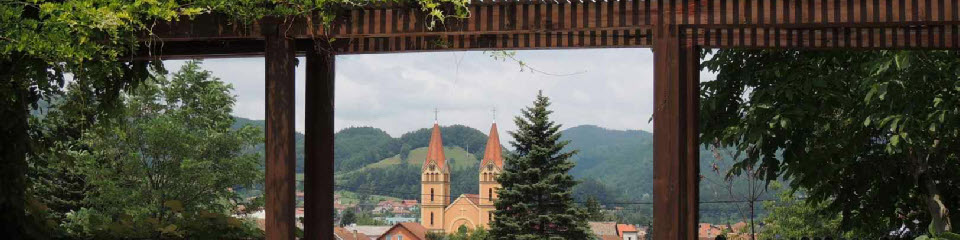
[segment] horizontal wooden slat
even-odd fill
[[[469,6],[471,13],[468,19],[448,19],[430,28],[431,19],[415,5],[393,3],[357,8],[343,8],[329,28],[324,28],[316,15],[296,19],[286,34],[295,39],[337,38],[337,54],[421,51],[454,50],[581,48],[627,47],[650,47],[652,30],[657,23],[675,26],[690,33],[697,32],[694,44],[707,47],[725,47],[874,48],[911,48],[956,49],[960,19],[957,0],[672,0],[652,1],[634,0],[560,1],[527,1],[523,0],[491,1],[473,0]],[[262,40],[258,23],[242,24],[220,15],[203,15],[190,20],[169,22],[156,25],[147,39],[157,42],[239,41]],[[218,52],[230,52],[229,46]]]

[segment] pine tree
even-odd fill
[[[593,237],[586,223],[587,217],[585,212],[575,206],[571,191],[577,183],[569,173],[575,164],[570,159],[577,151],[564,152],[563,148],[568,142],[559,140],[561,136],[559,132],[560,124],[556,124],[547,117],[553,112],[546,108],[551,104],[541,91],[537,96],[533,106],[522,110],[523,116],[513,119],[519,130],[510,133],[514,139],[511,143],[516,151],[507,156],[504,170],[497,179],[502,186],[497,192],[498,196],[494,219],[491,225],[491,235],[496,239],[592,239]]]

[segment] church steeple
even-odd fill
[[[426,158],[424,159],[421,177],[421,222],[428,230],[442,232],[446,217],[444,209],[450,204],[450,173],[446,164],[439,124],[435,122],[432,129],[431,138],[428,147]]]
[[[483,167],[492,162],[495,166],[502,168],[503,166],[502,149],[500,144],[498,132],[496,123],[493,123],[491,127],[483,158],[481,162],[480,166]]]
[[[426,158],[424,162],[424,168],[430,164],[435,163],[438,168],[444,170],[444,171],[448,170],[445,161],[445,157],[439,125],[435,122],[432,129],[431,138],[428,147]]]

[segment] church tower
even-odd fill
[[[480,217],[481,225],[489,227],[489,225],[492,220],[495,208],[494,203],[497,198],[497,191],[501,186],[496,180],[497,175],[503,170],[503,162],[502,151],[499,139],[497,127],[496,123],[493,123],[490,131],[483,158],[480,164],[479,183],[480,198],[478,204],[481,212]]]
[[[444,210],[450,203],[450,173],[444,153],[439,125],[435,122],[433,126],[431,137],[428,148],[426,157],[423,164],[421,178],[421,224],[429,230],[434,231],[442,232],[444,224]]]

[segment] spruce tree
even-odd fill
[[[496,239],[515,239],[519,240],[530,239],[592,239],[593,236],[587,225],[585,212],[575,206],[571,190],[577,183],[569,173],[575,164],[570,159],[577,151],[562,151],[569,141],[560,141],[559,125],[548,119],[552,112],[546,108],[550,105],[549,99],[540,91],[537,96],[533,106],[522,110],[522,117],[518,116],[514,120],[519,129],[515,132],[509,132],[514,139],[511,143],[515,151],[507,156],[504,170],[497,178],[502,187],[497,192],[499,197],[495,202],[496,209],[491,228],[491,235]]]

